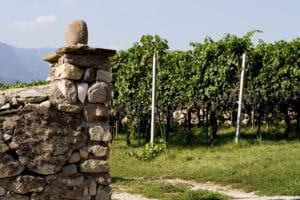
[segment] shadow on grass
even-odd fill
[[[217,138],[211,145],[209,142],[210,136],[206,134],[206,130],[202,127],[194,127],[192,131],[193,132],[192,137],[191,143],[187,145],[184,140],[185,135],[185,131],[183,127],[179,127],[176,132],[170,133],[170,139],[168,143],[169,146],[189,147],[194,148],[192,147],[205,146],[222,146],[230,144],[235,143],[236,132],[235,127],[219,127]],[[300,141],[300,132],[297,130],[295,125],[292,126],[289,136],[286,140],[283,136],[284,127],[282,124],[278,126],[271,126],[269,127],[263,126],[261,130],[261,137],[257,137],[256,132],[257,128],[252,129],[250,126],[244,126],[241,128],[239,140],[243,145],[251,145],[258,144],[263,142],[267,143],[269,142],[296,141]]]
[[[132,180],[134,179],[123,177],[112,177],[112,183],[125,183],[123,182],[128,183],[129,183],[135,180]]]
[[[169,140],[167,143],[168,146],[188,148],[195,148],[201,146],[205,146],[209,147],[212,146],[216,147],[220,147],[228,145],[235,144],[235,139],[236,131],[234,126],[223,126],[218,128],[217,137],[212,144],[209,143],[210,137],[210,131],[208,128],[208,134],[204,126],[200,127],[196,125],[192,129],[192,138],[190,144],[187,145],[185,140],[186,134],[186,129],[182,126],[178,126],[173,129],[174,131],[169,133]],[[283,134],[285,126],[280,124],[272,125],[268,127],[265,125],[262,126],[261,131],[261,137],[257,137],[256,133],[257,127],[253,129],[249,126],[242,126],[241,128],[239,142],[239,146],[247,146],[264,143],[290,142],[295,141],[300,141],[300,132],[296,128],[296,124],[292,124],[290,133],[288,138],[284,138]],[[132,148],[139,148],[144,146],[146,142],[142,138],[139,145],[136,139],[130,146]],[[162,135],[158,130],[155,143],[162,143],[163,140],[161,136]],[[128,148],[124,139],[124,149]]]

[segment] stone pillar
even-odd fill
[[[80,42],[76,42],[76,35],[65,43],[69,45],[59,49],[54,53],[44,56],[44,60],[50,63],[51,68],[47,86],[11,90],[0,92],[0,199],[54,199],[82,199],[111,200],[111,194],[111,179],[107,160],[109,156],[109,145],[112,139],[109,127],[110,109],[105,105],[111,99],[111,85],[112,77],[109,71],[109,57],[115,54],[115,50],[92,48]],[[80,36],[78,40],[88,43],[86,39]],[[78,34],[77,28],[74,33]],[[66,35],[70,34],[67,30]]]

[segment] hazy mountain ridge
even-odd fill
[[[17,81],[26,82],[34,80],[44,80],[47,78],[49,71],[49,64],[41,59],[43,56],[52,52],[55,52],[56,49],[50,48],[19,48],[0,42],[0,82],[5,83],[9,83]]]

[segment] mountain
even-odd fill
[[[5,44],[0,42],[0,82],[5,83],[11,83],[16,81],[27,82],[34,80],[45,80],[49,73],[50,68],[48,63],[42,60],[43,56],[50,53],[55,52],[56,49],[50,48],[40,48],[36,49],[30,48],[19,48]]]

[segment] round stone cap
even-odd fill
[[[83,45],[87,45],[88,41],[88,31],[86,22],[82,20],[77,19],[72,21],[67,25],[65,33],[65,46],[72,46],[80,44]]]

